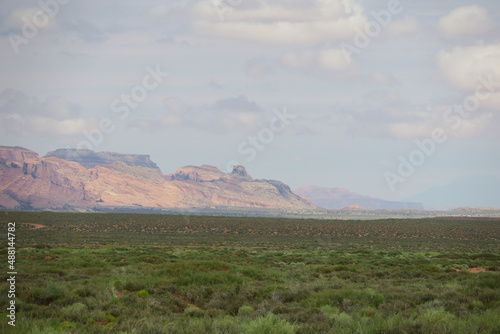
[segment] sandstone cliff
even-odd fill
[[[154,168],[134,165],[139,159],[123,161],[119,160],[104,164],[96,164],[98,160],[86,160],[87,168],[78,162],[65,160],[53,155],[43,158],[34,152],[18,147],[0,147],[0,209],[63,209],[68,208],[90,210],[98,206],[117,207],[184,208],[219,206],[232,207],[298,209],[310,209],[315,207],[311,202],[293,193],[288,186],[278,181],[268,180],[256,180],[250,177],[243,166],[236,166],[231,173],[224,173],[215,167],[206,165],[182,167],[171,175],[163,175],[154,163],[148,164]],[[123,155],[106,154],[110,157],[123,157]],[[100,157],[89,152],[90,157]]]

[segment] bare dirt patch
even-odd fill
[[[469,268],[466,270],[470,273],[474,273],[485,272],[489,271],[486,268],[482,267],[478,267],[476,268]],[[456,270],[454,271],[460,272],[461,270],[457,268],[453,267],[450,269]]]
[[[47,227],[45,225],[30,223],[21,223],[23,224],[32,226],[31,230],[32,229],[36,229],[34,230],[43,228]]]
[[[107,320],[97,320],[96,319],[95,324],[103,326],[106,326],[108,324]]]

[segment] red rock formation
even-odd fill
[[[31,208],[36,209],[56,209],[71,208],[88,210],[97,206],[122,207],[178,208],[224,206],[231,207],[278,208],[301,209],[315,207],[310,202],[294,194],[289,187],[278,181],[266,180],[254,180],[247,173],[243,166],[236,166],[232,173],[224,173],[215,167],[204,165],[200,167],[190,166],[181,168],[171,175],[163,175],[157,168],[153,169],[139,166],[131,166],[119,161],[109,165],[99,165],[88,170],[77,162],[63,160],[57,157],[41,158],[34,152],[18,147],[0,147],[0,208],[9,209]]]
[[[34,152],[24,148],[20,147],[14,147],[0,146],[0,161],[4,160],[7,165],[11,165],[12,162],[21,163],[28,159],[34,159],[38,157],[38,154]]]

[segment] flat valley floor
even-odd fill
[[[97,213],[0,212],[3,268],[0,286],[1,314],[0,333],[311,333],[500,333],[500,218],[447,218],[358,220],[327,220],[276,218]],[[7,236],[8,222],[15,222],[16,272],[16,327],[9,326],[6,307],[9,302]]]

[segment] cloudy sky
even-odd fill
[[[396,200],[430,198],[429,189],[440,189],[441,199],[428,200],[425,206],[462,205],[500,206],[500,3],[496,1],[417,0],[262,0],[100,1],[62,0],[22,1],[0,1],[0,145],[20,145],[43,155],[54,149],[76,147],[115,152],[149,154],[165,173],[171,173],[181,166],[211,164],[225,170],[235,162],[245,165],[252,177],[280,179],[295,189],[304,185],[342,187],[365,195]],[[464,200],[465,180],[479,180],[480,185]]]

